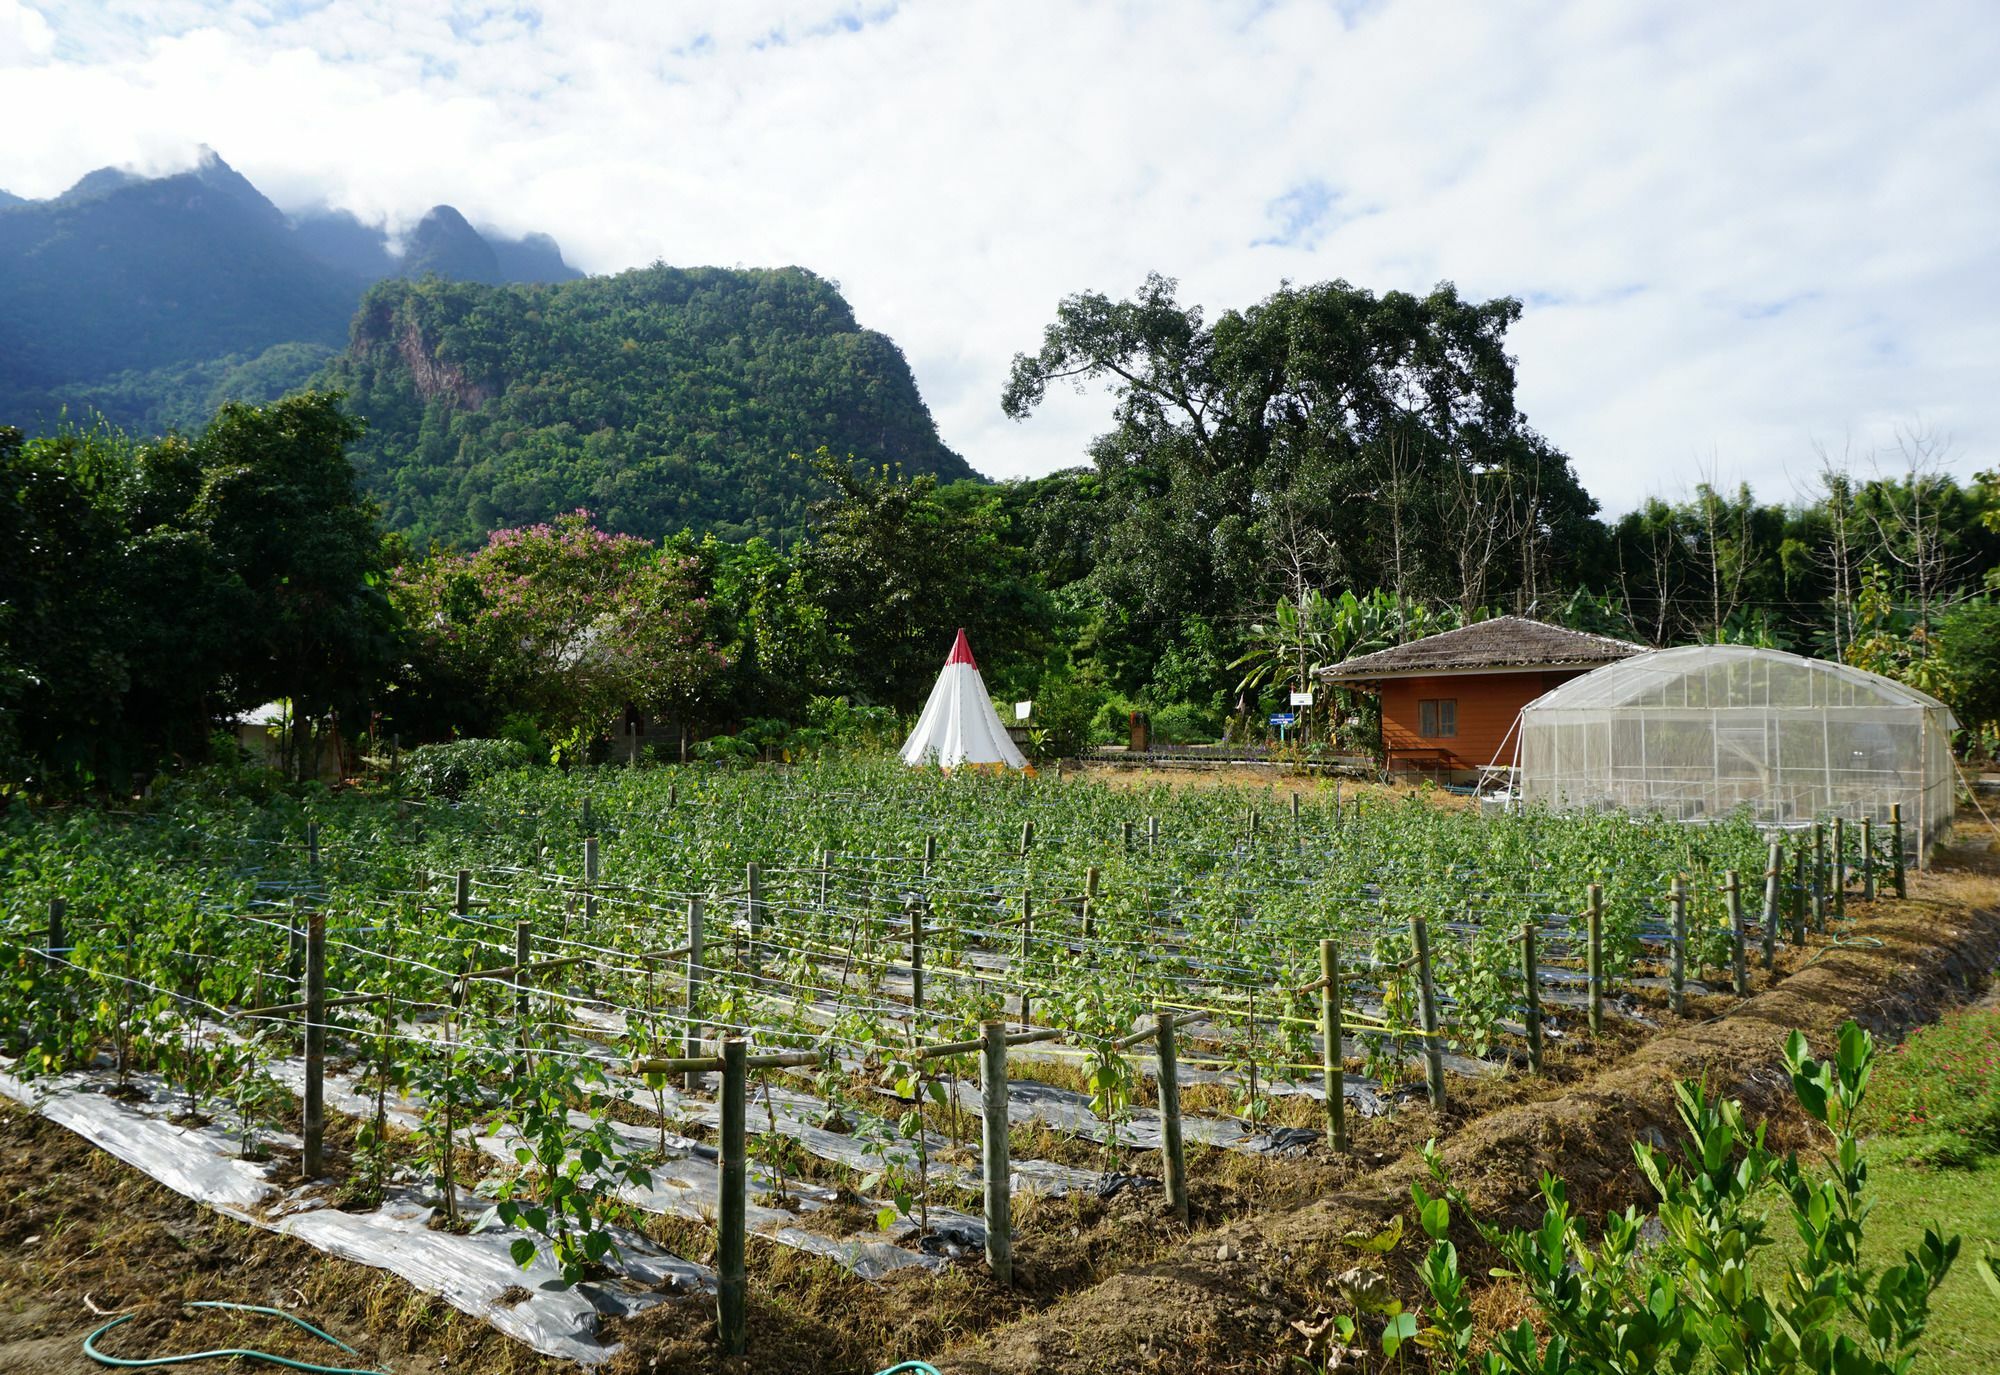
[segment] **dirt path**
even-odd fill
[[[1850,1014],[1879,1033],[1893,1033],[1930,1018],[1985,982],[2000,956],[2000,915],[1992,876],[1961,871],[1921,876],[1909,901],[1860,909],[1850,940],[1713,1022],[1665,1034],[1559,1099],[1495,1111],[1448,1137],[1443,1153],[1455,1177],[1484,1215],[1527,1223],[1537,1217],[1536,1179],[1545,1170],[1562,1173],[1580,1210],[1588,1215],[1641,1200],[1629,1143],[1675,1134],[1672,1084],[1700,1075],[1759,1114],[1777,1112],[1789,1101],[1779,1048],[1789,1029],[1800,1028],[1821,1046]],[[1412,1152],[1342,1192],[1298,1208],[1198,1234],[1154,1264],[1134,1268],[939,1360],[950,1375],[1021,1375],[1048,1370],[1211,1373],[1288,1370],[1308,1349],[1300,1330],[1341,1306],[1331,1279],[1359,1258],[1340,1238],[1355,1230],[1373,1232],[1404,1207],[1422,1164]],[[1419,1251],[1413,1238],[1405,1242],[1398,1288],[1407,1302],[1417,1296],[1406,1269]]]

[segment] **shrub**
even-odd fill
[[[498,733],[498,739],[516,742],[522,746],[531,762],[542,763],[552,759],[552,746],[546,735],[541,731],[533,717],[525,713],[516,712],[508,715],[501,723]]]
[[[467,739],[422,746],[410,752],[403,763],[409,787],[418,794],[443,799],[460,799],[477,783],[506,772],[525,767],[531,762],[527,748],[515,739]]]
[[[1966,1155],[2000,1151],[2000,1011],[1965,1008],[1913,1033],[1904,1043],[1878,1058],[1869,1125],[1874,1131],[1916,1138],[1955,1138],[1961,1145],[1953,1149],[1940,1140],[1906,1146],[1906,1158],[1944,1163],[1967,1163]]]
[[[1096,740],[1094,721],[1105,707],[1105,695],[1102,689],[1074,680],[1043,681],[1034,700],[1033,717],[1034,756],[1043,760],[1075,756]]]
[[[1119,694],[1093,693],[1093,701],[1097,703],[1090,719],[1086,743],[1094,745],[1125,744],[1129,738],[1131,712],[1145,709],[1142,704]]]
[[[1176,703],[1151,712],[1152,737],[1161,744],[1184,744],[1213,742],[1221,737],[1223,723],[1220,715],[1191,703]]]

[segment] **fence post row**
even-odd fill
[[[1731,868],[1725,872],[1725,897],[1727,918],[1730,930],[1732,987],[1737,996],[1747,996],[1749,989],[1744,931],[1742,917],[1740,873]]]
[[[722,1042],[722,1073],[717,1265],[718,1320],[724,1353],[737,1356],[745,1350],[747,1282],[745,1265],[747,1169],[746,1132],[747,1078],[745,1041],[733,1037]]]
[[[1423,1034],[1427,1085],[1433,1110],[1444,1111],[1446,1100],[1441,1047],[1439,1043],[1439,1018],[1434,985],[1427,924],[1422,917],[1413,917],[1411,922],[1418,972],[1419,1009]]]
[[[1174,1014],[1160,1009],[1156,1012],[1158,1076],[1166,1201],[1177,1220],[1186,1225],[1190,1215],[1182,1131]]]
[[[996,1020],[983,1023],[981,1075],[982,1101],[982,1156],[984,1171],[983,1196],[987,1262],[997,1284],[1011,1286],[1011,1220],[1007,1053],[1006,1023]]]
[[[1341,973],[1337,943],[1331,938],[1320,940],[1322,1056],[1329,1138],[1334,1150],[1344,1152],[1348,1149],[1345,1108]]]
[[[1602,886],[1593,882],[1587,888],[1586,925],[1586,952],[1588,1025],[1593,1036],[1602,1032],[1604,984],[1602,927],[1603,909]]]
[[[1773,842],[1768,850],[1762,917],[1762,936],[1763,966],[1767,972],[1775,969],[1777,931],[1780,919],[1780,882],[1783,870],[1783,849],[1781,843]]]
[[[302,1177],[308,1181],[316,1178],[323,1172],[323,1147],[325,1120],[323,1091],[324,1087],[325,1018],[324,913],[315,910],[308,919],[305,941],[304,1062]]]

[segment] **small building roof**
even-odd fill
[[[1608,636],[1574,630],[1511,615],[1490,619],[1366,655],[1355,657],[1320,671],[1328,682],[1353,682],[1405,677],[1549,668],[1593,668],[1649,652],[1648,647]]]

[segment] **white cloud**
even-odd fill
[[[45,195],[104,162],[158,167],[207,141],[283,204],[327,201],[400,226],[445,200],[477,222],[553,232],[578,264],[599,272],[645,263],[804,264],[840,281],[861,319],[901,342],[948,441],[989,474],[1037,473],[1078,461],[1109,404],[1060,395],[1023,426],[1002,419],[996,402],[1012,352],[1034,347],[1061,294],[1083,288],[1125,293],[1158,269],[1211,310],[1254,302],[1286,278],[1421,290],[1447,277],[1471,295],[1518,294],[1530,303],[1515,336],[1523,406],[1613,510],[1684,485],[1699,462],[1781,497],[1812,463],[1812,441],[1885,443],[1895,422],[1920,416],[1955,434],[1962,466],[1991,465],[2000,434],[1990,384],[2000,352],[2000,267],[1987,244],[2000,200],[2000,88],[1985,79],[2000,54],[2000,13],[1980,4],[1593,5],[1329,4],[771,3],[552,5],[535,12],[382,0],[221,7],[123,3],[35,9],[0,1],[0,126],[36,132],[0,143],[0,187]]]

